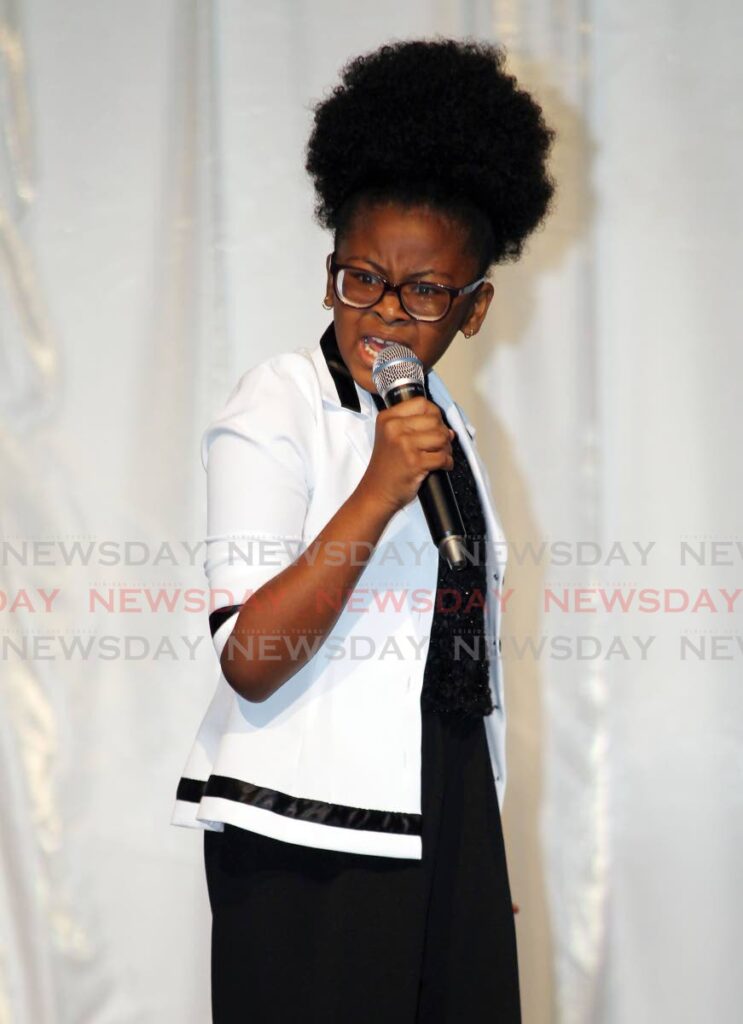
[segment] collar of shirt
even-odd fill
[[[315,352],[315,361],[320,377],[323,398],[332,404],[337,405],[366,417],[377,415],[376,411],[384,408],[384,402],[378,394],[373,395],[359,386],[353,378],[339,350],[332,320],[321,337]],[[426,375],[426,388],[431,397],[447,414],[454,402],[438,374],[432,369]],[[457,409],[471,438],[475,436],[475,427],[458,404]]]
[[[448,421],[457,433],[478,485],[489,536],[495,541],[495,580],[502,580],[507,560],[507,550],[504,532],[495,510],[487,472],[474,443],[476,429],[464,410],[453,398],[439,375],[432,369],[426,374],[426,384],[430,398],[445,412]],[[380,395],[372,396],[356,383],[346,365],[338,348],[334,327],[332,321],[310,354],[319,376],[322,398],[332,406],[346,409],[364,419],[375,417],[377,410],[375,399],[381,404]],[[348,429],[349,440],[356,446],[360,444],[354,429]],[[406,516],[411,516],[411,504],[400,511]],[[367,450],[357,447],[360,457],[364,458]],[[373,443],[372,430],[367,442]]]

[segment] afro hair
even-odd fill
[[[545,164],[555,133],[544,121],[542,109],[505,69],[506,51],[488,43],[440,39],[393,42],[349,61],[341,70],[341,84],[314,107],[314,124],[307,144],[306,167],[316,191],[315,215],[320,224],[341,236],[359,204],[365,201],[395,201],[407,205],[426,204],[460,219],[470,231],[470,241],[484,273],[492,264],[520,258],[526,238],[547,215],[555,187]]]

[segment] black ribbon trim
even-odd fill
[[[199,803],[202,797],[206,783],[192,778],[182,777],[179,782],[176,795],[176,800],[193,803]]]
[[[330,373],[334,381],[340,402],[343,406],[356,412],[361,412],[361,407],[354,380],[340,353],[337,343],[333,322],[332,321],[321,337],[320,345]]]
[[[335,827],[404,835],[421,835],[421,814],[364,809],[298,797],[222,775],[211,775],[206,782],[184,777],[179,782],[176,799],[197,804],[205,796],[212,796],[252,805],[293,819],[312,822]]]
[[[355,382],[339,350],[333,322],[332,321],[320,339],[320,345],[341,403],[346,408],[360,413],[361,408]],[[386,409],[385,402],[377,392],[371,392],[371,396],[377,406],[378,412]],[[427,373],[424,371],[424,389],[426,396],[430,401]]]
[[[209,624],[212,638],[224,622],[242,607],[242,605],[233,605],[216,609],[209,614]]]

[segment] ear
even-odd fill
[[[334,297],[334,293],[330,266],[332,255],[332,253],[326,257],[326,284],[325,301],[328,305],[332,305]]]
[[[494,289],[492,284],[487,280],[477,290],[472,301],[471,307],[464,319],[460,329],[465,333],[474,334],[478,332],[484,320],[494,295]]]

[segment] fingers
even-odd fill
[[[405,417],[419,415],[423,413],[432,413],[439,414],[438,407],[423,396],[418,396],[406,400],[379,412],[379,416],[383,416],[390,413]]]
[[[428,472],[435,469],[444,469],[449,470],[453,469],[454,463],[453,456],[450,451],[439,449],[441,450],[431,451],[423,450],[419,452],[418,459],[418,463],[420,467]]]
[[[452,441],[456,433],[444,423],[440,407],[422,396],[418,396],[379,412],[376,425],[375,451],[370,465],[375,472],[378,465],[387,464],[383,474],[388,484],[392,478],[397,478],[400,493],[407,503],[416,492],[423,478],[433,470],[453,470],[454,464]]]
[[[404,421],[412,427],[417,423],[424,426],[443,422],[440,408],[435,404],[422,396],[418,396],[381,411],[378,417],[400,421]]]
[[[391,436],[400,433],[419,433],[425,431],[429,432],[439,430],[449,439],[454,436],[454,432],[444,422],[438,409],[433,412],[427,412],[411,415],[387,417],[384,412],[380,412],[379,417],[381,428],[389,432]]]
[[[418,450],[429,451],[434,451],[445,449],[451,453],[451,439],[448,428],[441,427],[430,430],[423,430],[411,432],[405,436],[404,440],[409,446]]]

